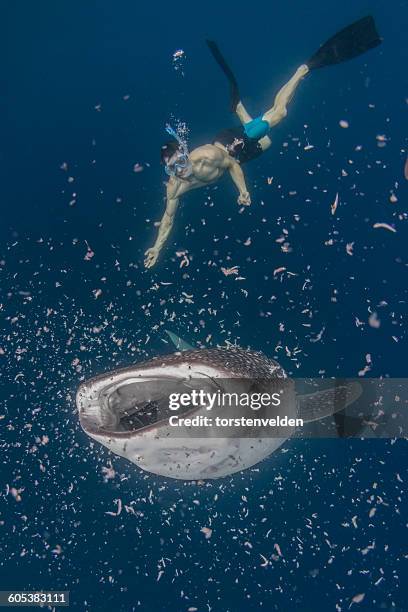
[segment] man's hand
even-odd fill
[[[148,249],[145,253],[146,259],[145,257],[144,263],[145,268],[149,268],[153,267],[156,263],[159,255],[159,251],[160,250],[155,247],[153,247]]]
[[[251,204],[251,200],[250,195],[247,191],[240,193],[237,201],[239,205],[249,206]]]

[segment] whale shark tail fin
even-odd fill
[[[169,337],[171,341],[174,345],[178,351],[182,351],[193,350],[195,349],[195,347],[185,341],[174,333],[168,330],[164,330]]]
[[[334,414],[334,420],[338,437],[342,438],[353,437],[359,437],[359,435],[363,435],[368,423],[370,422],[370,415],[358,416],[354,416],[346,415],[345,411],[343,410]]]

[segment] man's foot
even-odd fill
[[[302,64],[297,70],[296,75],[297,73],[300,77],[304,77],[310,70],[309,67],[305,64]]]

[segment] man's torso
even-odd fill
[[[172,197],[179,197],[189,191],[204,186],[214,183],[221,177],[231,164],[231,158],[241,163],[248,161],[256,157],[262,153],[262,149],[258,141],[253,141],[243,136],[243,128],[231,128],[219,133],[215,140],[218,144],[208,144],[200,146],[193,150],[189,155],[193,171],[191,176],[187,179],[173,179],[174,183],[172,191]],[[228,147],[241,138],[242,146],[238,146],[235,154],[228,152]]]
[[[206,144],[195,149],[191,152],[189,157],[193,167],[193,175],[196,180],[203,184],[209,184],[219,179],[230,165],[230,161],[228,153],[219,147],[212,144]]]
[[[189,156],[192,166],[193,173],[187,179],[183,179],[176,177],[172,177],[168,183],[169,197],[177,198],[191,190],[211,184],[217,181],[224,173],[231,162],[228,152],[217,146],[211,144],[207,144],[196,148],[190,152]]]

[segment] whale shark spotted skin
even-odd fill
[[[174,413],[169,410],[169,393],[189,392],[189,382],[193,380],[209,391],[252,393],[263,392],[273,393],[284,390],[281,403],[274,411],[273,416],[301,417],[307,422],[321,419],[333,413],[333,389],[296,397],[294,383],[286,375],[280,364],[259,352],[232,347],[187,350],[160,357],[125,368],[112,371],[83,382],[78,389],[76,399],[81,426],[88,435],[116,454],[126,458],[148,472],[163,476],[186,480],[195,480],[220,478],[251,467],[270,455],[295,433],[295,427],[276,428],[273,437],[262,428],[245,437],[245,427],[239,430],[240,437],[213,435],[211,431],[204,437],[193,436],[188,426],[177,427],[177,436],[168,421]],[[341,395],[340,410],[361,395],[359,385],[350,384],[335,391]],[[188,417],[208,415],[206,407],[201,405],[188,410]],[[210,416],[225,416],[225,407],[216,407]]]

